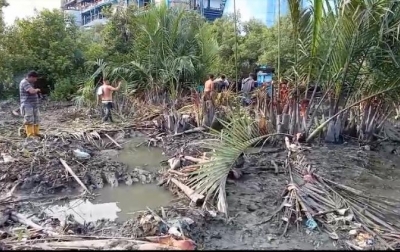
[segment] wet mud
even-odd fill
[[[172,222],[185,217],[190,219],[194,222],[185,228],[185,235],[194,240],[200,249],[341,249],[344,245],[333,240],[321,229],[311,231],[301,224],[298,229],[290,228],[286,236],[282,237],[281,221],[274,219],[266,222],[271,212],[275,211],[282,192],[288,183],[288,177],[283,169],[276,172],[272,159],[282,168],[287,155],[280,146],[270,146],[259,151],[255,148],[245,154],[245,163],[241,169],[243,176],[237,180],[228,180],[226,189],[229,213],[229,218],[198,208],[189,207],[189,201],[180,194],[173,198],[169,192],[160,192],[161,187],[149,193],[158,179],[159,173],[155,168],[161,169],[162,153],[166,159],[178,153],[195,156],[199,156],[205,151],[202,147],[202,140],[207,138],[204,134],[198,133],[176,137],[166,137],[158,144],[163,148],[157,151],[156,156],[142,162],[141,157],[146,158],[148,149],[143,149],[131,164],[118,159],[120,152],[112,142],[107,142],[107,148],[101,146],[66,134],[59,134],[49,125],[58,125],[60,132],[73,132],[71,127],[62,122],[60,118],[71,118],[79,126],[75,130],[85,128],[81,125],[92,125],[96,123],[70,108],[66,112],[65,105],[42,112],[50,118],[43,127],[45,132],[53,132],[42,140],[24,140],[18,137],[16,130],[22,119],[11,116],[4,108],[1,131],[0,152],[12,157],[13,161],[6,161],[3,155],[3,162],[0,166],[0,194],[8,193],[18,183],[17,194],[36,196],[51,196],[55,199],[61,195],[78,195],[83,189],[60,162],[60,158],[64,160],[82,182],[92,191],[101,195],[89,200],[94,204],[114,202],[126,204],[117,197],[138,203],[125,206],[117,206],[124,211],[116,213],[120,217],[112,221],[103,219],[83,224],[79,223],[70,216],[61,221],[42,210],[49,205],[60,205],[59,199],[49,202],[50,198],[28,201],[20,204],[10,203],[0,206],[3,216],[9,216],[7,211],[11,206],[15,210],[36,215],[34,220],[42,226],[51,226],[67,234],[73,234],[97,236],[140,237],[165,234],[165,226],[158,216]],[[373,151],[369,148],[348,144],[337,146],[314,146],[306,156],[312,165],[318,167],[318,171],[331,179],[367,192],[373,194],[377,194],[399,199],[400,158],[396,151],[396,145],[382,146]],[[127,130],[124,137],[117,137],[115,132],[107,133],[124,147],[128,142],[133,130]],[[91,155],[89,159],[77,158],[74,152],[77,148]],[[5,225],[7,233],[17,225],[10,220]],[[145,192],[154,195],[149,201],[141,194]],[[155,212],[139,211],[146,205]],[[130,211],[138,213],[130,216]]]

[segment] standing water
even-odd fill
[[[144,185],[138,183],[131,186],[121,186],[113,188],[111,187],[106,187],[99,190],[100,196],[96,198],[95,203],[99,204],[111,202],[116,202],[121,211],[117,213],[119,221],[125,221],[128,219],[133,217],[133,213],[144,210],[147,210],[147,206],[151,209],[157,209],[161,207],[169,204],[172,199],[172,194],[168,191],[154,184],[148,184]]]
[[[120,184],[118,187],[113,187],[107,186],[94,192],[100,195],[94,201],[82,200],[74,200],[65,204],[55,205],[45,210],[46,213],[63,221],[67,215],[72,214],[75,218],[80,223],[102,219],[125,221],[133,216],[134,212],[146,210],[148,206],[151,209],[156,209],[168,205],[173,198],[173,195],[165,189],[154,184],[143,184],[138,182],[128,186]],[[127,165],[131,169],[137,168],[155,173],[161,168],[160,162],[166,159],[161,149],[147,146],[147,144],[142,144],[147,139],[136,137],[125,145],[123,150],[116,155],[111,152],[107,154],[117,161]]]
[[[106,187],[98,190],[99,196],[96,198],[95,203],[101,203],[116,202],[121,211],[117,213],[119,220],[123,221],[132,217],[132,213],[143,210],[147,210],[147,207],[154,209],[168,205],[173,198],[173,195],[165,189],[154,184],[147,184],[135,183],[130,186],[121,185],[118,187]],[[166,158],[160,148],[150,147],[147,146],[146,138],[140,137],[136,137],[127,143],[114,159],[117,161],[127,165],[131,169],[137,168],[149,171],[150,172],[157,172],[161,167],[161,161],[165,160]]]
[[[123,150],[118,154],[117,161],[118,161],[127,165],[131,168],[139,167],[139,168],[153,172],[157,172],[161,167],[160,163],[167,158],[163,155],[163,151],[159,148],[152,147],[148,147],[147,144],[146,139],[141,137],[136,137],[130,141],[125,145]]]

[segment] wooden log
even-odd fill
[[[194,203],[199,204],[203,202],[204,200],[204,196],[200,194],[194,192],[194,190],[187,186],[182,183],[176,179],[175,178],[171,178],[171,182],[173,182],[178,188],[184,192],[187,197],[191,199],[191,201],[196,202]]]
[[[210,160],[204,159],[202,159],[189,156],[183,156],[183,158],[189,161],[197,163],[204,163],[209,161]]]
[[[115,249],[124,250],[129,249],[130,251],[133,247],[134,250],[180,250],[180,248],[161,244],[143,241],[135,240],[108,239],[107,239],[101,240],[80,240],[74,241],[54,242],[50,242],[38,244],[33,245],[34,248],[38,248],[46,250],[76,249],[87,250],[100,249],[98,250],[110,249],[117,250]],[[121,244],[118,244],[118,241],[121,241]]]
[[[174,247],[175,248],[183,250],[194,250],[196,245],[195,244],[191,239],[177,240],[175,239],[171,236],[161,236],[157,237],[148,237],[144,238],[144,240],[161,244],[167,244]]]

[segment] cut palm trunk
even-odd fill
[[[195,192],[194,190],[187,186],[182,183],[176,179],[175,178],[171,178],[171,182],[175,184],[180,190],[184,192],[187,197],[193,202],[197,204],[201,204],[204,200],[204,196]]]

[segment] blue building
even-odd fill
[[[61,0],[61,7],[69,16],[73,16],[77,25],[85,27],[89,27],[98,24],[103,24],[108,20],[101,13],[103,7],[114,5],[126,6],[130,4],[135,4],[141,7],[143,7],[151,3],[160,4],[164,3],[171,7],[183,7],[189,10],[198,10],[207,20],[212,21],[218,18],[222,17],[225,6],[226,0]]]

